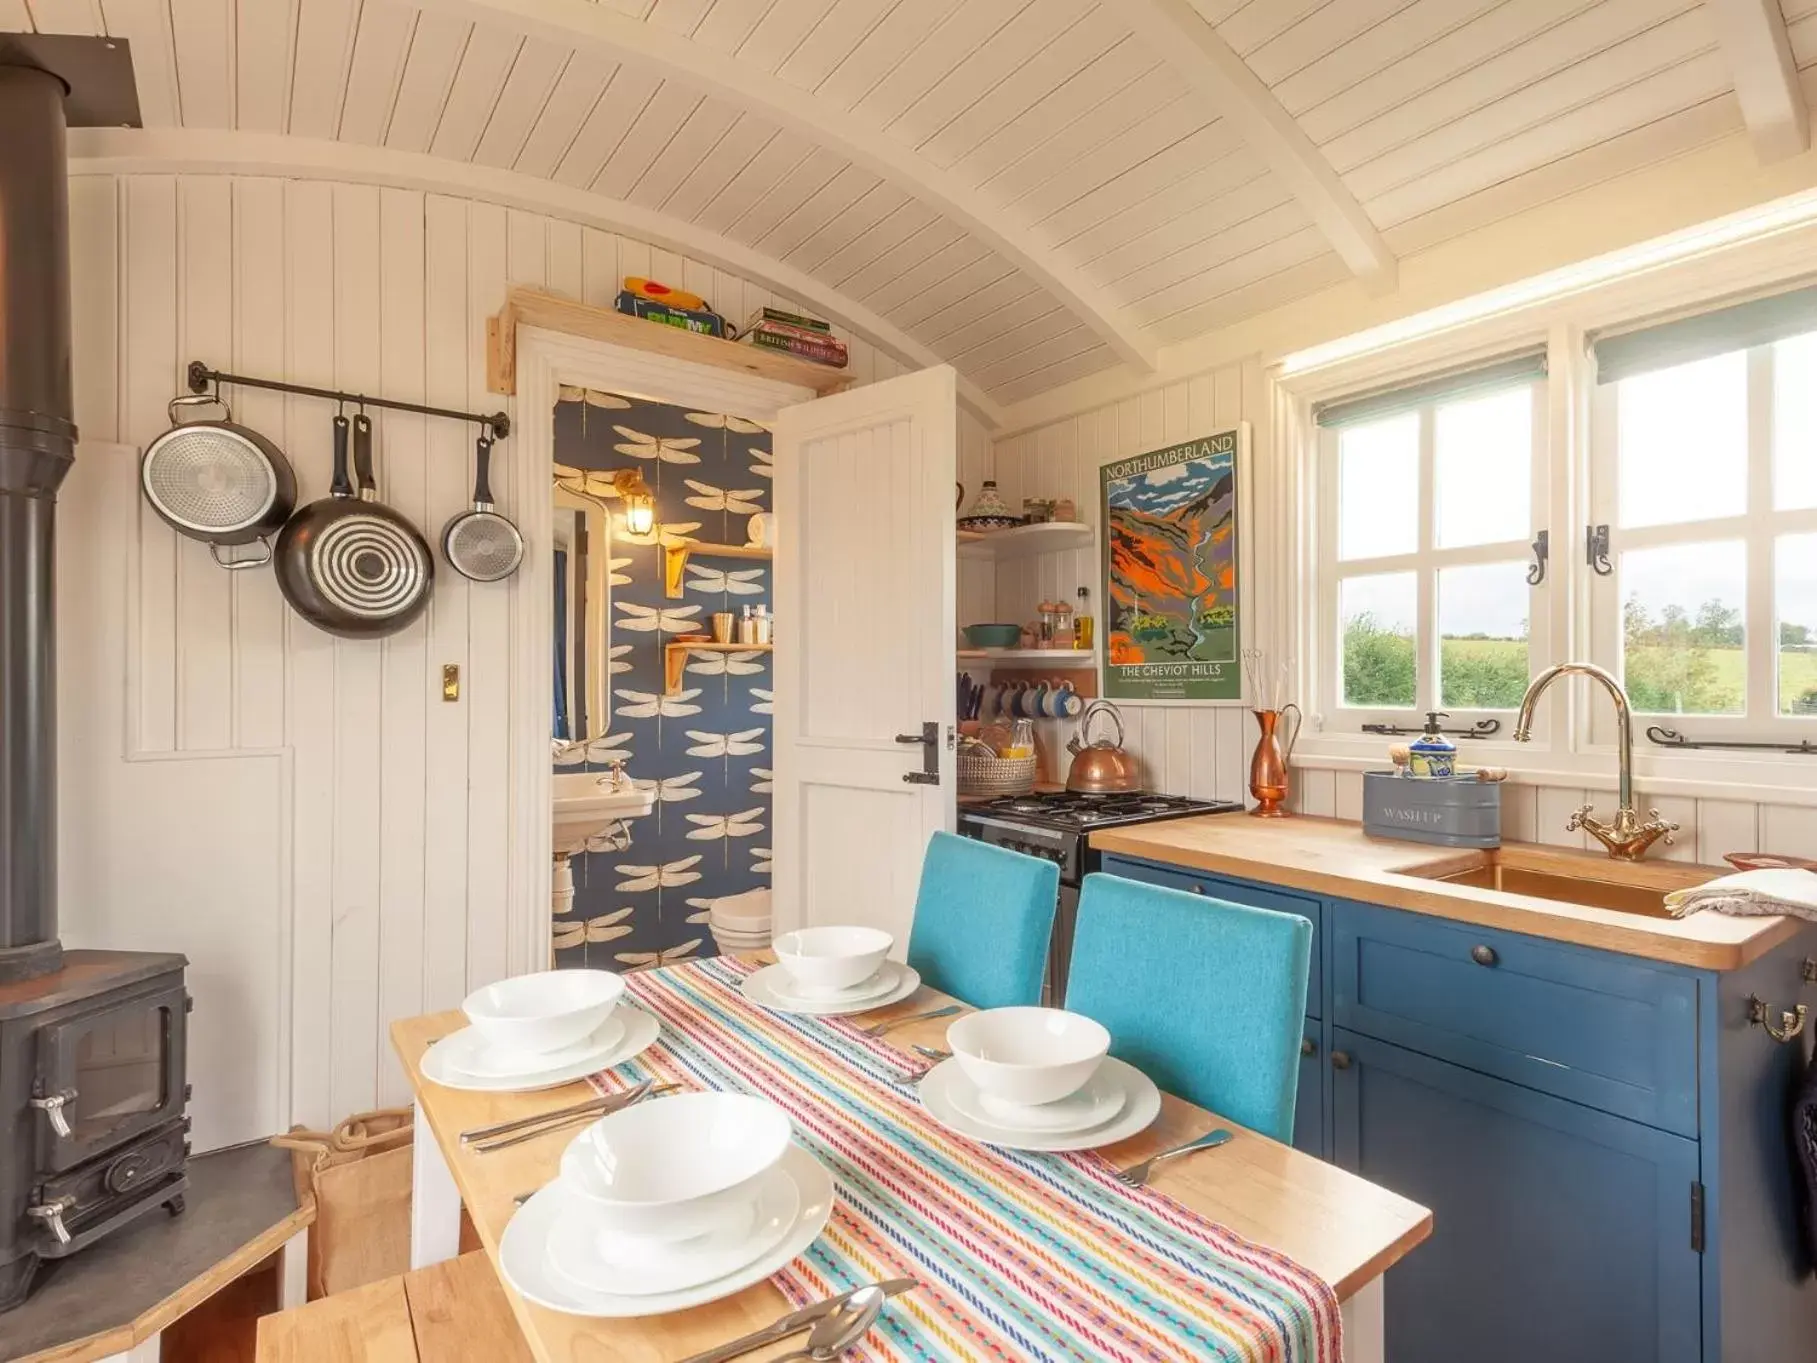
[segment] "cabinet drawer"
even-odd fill
[[[1323,980],[1321,930],[1322,902],[1316,898],[1251,882],[1120,857],[1106,857],[1102,867],[1106,873],[1249,906],[1297,915],[1311,921],[1313,932],[1307,1000],[1307,1017],[1322,1017]]]
[[[1696,1135],[1696,979],[1621,956],[1369,906],[1336,902],[1331,910],[1333,1024],[1669,1131]]]

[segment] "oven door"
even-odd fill
[[[180,982],[47,1024],[37,1035],[37,1065],[31,1101],[37,1116],[38,1169],[62,1172],[100,1152],[134,1138],[181,1113],[186,1101],[183,1085],[187,996]]]

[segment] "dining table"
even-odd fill
[[[1234,1135],[1227,1144],[1157,1166],[1149,1186],[1238,1237],[1275,1252],[1329,1285],[1341,1306],[1344,1363],[1380,1363],[1384,1358],[1384,1274],[1432,1233],[1431,1211],[1385,1188],[1165,1093],[1158,1118],[1144,1132],[1097,1151],[1119,1169],[1221,1127]],[[462,1012],[452,1010],[395,1021],[391,1039],[414,1092],[415,1116],[411,1250],[413,1268],[456,1256],[462,1249],[462,1209],[496,1270],[503,1236],[521,1197],[554,1180],[562,1152],[582,1127],[571,1126],[485,1154],[461,1143],[461,1132],[569,1106],[593,1093],[585,1081],[531,1093],[476,1092],[445,1087],[425,1078],[421,1062],[432,1044],[467,1024]],[[542,1363],[672,1363],[767,1325],[794,1306],[769,1279],[709,1304],[661,1315],[608,1319],[566,1314],[526,1301],[500,1273],[501,1282],[532,1355]],[[869,1025],[965,1003],[924,985],[909,997],[849,1021]],[[912,1058],[914,1044],[941,1048],[954,1015],[903,1024],[885,1038]],[[799,1337],[749,1353],[754,1363],[800,1348]],[[913,1291],[894,1299],[891,1309],[917,1310]],[[769,963],[774,957],[758,953],[751,964]]]

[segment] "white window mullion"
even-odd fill
[[[1417,515],[1418,523],[1418,555],[1423,564],[1417,575],[1415,708],[1422,714],[1439,709],[1438,668],[1439,652],[1437,610],[1436,574],[1431,562],[1435,539],[1435,419],[1431,407],[1420,411]]]
[[[1751,725],[1769,725],[1778,715],[1777,693],[1778,647],[1774,597],[1774,539],[1771,533],[1759,533],[1773,524],[1773,452],[1774,398],[1773,347],[1761,346],[1749,352],[1748,512],[1756,533],[1747,534],[1747,576],[1744,612],[1746,685],[1746,716]]]

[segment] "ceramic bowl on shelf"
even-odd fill
[[[463,1010],[476,1031],[491,1045],[514,1051],[537,1053],[559,1050],[590,1036],[607,1020],[626,990],[623,978],[603,970],[558,969],[505,979],[472,992],[463,1003]]]
[[[649,1100],[612,1113],[584,1130],[568,1147],[561,1160],[560,1178],[582,1208],[605,1230],[669,1244],[726,1229],[748,1213],[759,1181],[780,1161],[790,1147],[791,1123],[780,1107],[765,1099],[738,1093],[696,1092]]]
[[[795,986],[804,993],[829,994],[848,989],[872,977],[879,970],[894,942],[891,934],[875,928],[856,926],[829,926],[795,930],[774,938],[773,946],[780,966]]]
[[[1110,1033],[1092,1018],[1058,1009],[1019,1006],[984,1010],[959,1019],[947,1029],[947,1042],[961,1069],[981,1093],[1010,1104],[1033,1106],[1065,1099],[1089,1081],[1109,1051]]]
[[[981,623],[964,626],[964,631],[968,644],[974,648],[1016,648],[1020,644],[1022,627],[1016,624],[994,623]]]

